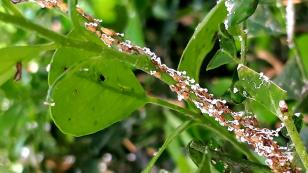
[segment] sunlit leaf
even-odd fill
[[[126,118],[135,110],[142,106],[145,102],[145,94],[141,86],[129,68],[116,61],[105,59],[90,59],[90,60],[80,64],[68,71],[63,78],[52,87],[52,99],[55,105],[51,109],[52,117],[56,124],[64,133],[68,133],[77,136],[87,135],[98,131],[107,127],[114,123]]]
[[[259,103],[264,106],[265,109],[267,109],[275,115],[279,115],[280,111],[279,107],[279,103],[281,100],[285,100],[287,96],[287,93],[277,85],[271,81],[265,76],[262,74],[260,74],[249,68],[241,64],[238,67],[238,74],[240,81],[241,86],[244,88],[247,93],[247,98],[251,99]]]
[[[110,125],[127,117],[134,111],[144,104],[146,99],[144,91],[131,70],[123,64],[111,57],[116,55],[105,53],[103,57],[94,53],[74,48],[61,48],[56,51],[53,57],[49,75],[50,95],[48,100],[51,106],[55,103],[55,106],[51,107],[51,111],[53,119],[57,125],[64,133],[68,133],[76,136],[80,136],[90,134],[105,128]],[[74,31],[68,36],[75,37],[77,33]]]

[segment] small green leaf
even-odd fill
[[[220,44],[220,48],[223,49],[233,56],[235,58],[236,58],[237,50],[236,46],[235,41],[232,35],[231,36],[225,28],[225,25],[223,24],[220,25],[219,40]]]
[[[271,112],[276,115],[279,115],[280,113],[279,105],[279,101],[284,100],[286,99],[287,93],[282,89],[262,74],[260,74],[249,68],[241,64],[238,67],[238,74],[240,81],[239,81],[241,85],[245,90],[247,93],[247,97],[261,104],[262,105]]]
[[[146,99],[144,91],[139,83],[130,69],[117,61],[113,60],[104,59],[101,57],[83,62],[69,70],[60,81],[56,82],[52,89],[51,95],[55,105],[51,107],[51,111],[53,119],[58,127],[65,133],[71,134],[77,136],[87,135],[103,129],[114,123],[126,118],[135,110],[145,104]]]
[[[226,64],[233,63],[238,63],[237,59],[236,59],[229,53],[223,49],[219,49],[221,50],[218,50],[214,57],[211,60],[207,66],[207,69],[205,70],[211,70]]]
[[[189,76],[193,78],[197,81],[199,80],[199,74],[202,63],[207,54],[211,51],[215,42],[215,36],[218,30],[220,25],[226,17],[227,13],[226,8],[223,1],[222,1],[216,5],[197,27],[193,35],[183,53],[181,59],[181,61],[177,70],[186,71]]]
[[[258,0],[229,0],[225,3],[230,7],[227,8],[231,8],[231,11],[229,12],[227,20],[228,30],[234,30],[235,27],[239,24],[245,20],[254,13],[256,9],[258,4]]]

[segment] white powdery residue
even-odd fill
[[[42,104],[53,107],[55,106],[55,102],[50,102],[46,101]]]
[[[124,37],[124,33],[116,33],[117,36]]]
[[[240,64],[237,66],[237,70],[238,70],[245,65],[241,64]]]
[[[239,90],[237,88],[233,88],[233,93],[237,93]]]
[[[244,98],[245,97],[247,97],[248,96],[246,91],[243,91]]]
[[[94,19],[94,22],[97,23],[102,23],[102,20],[100,19]]]
[[[287,107],[287,105],[285,101],[284,100],[280,100],[279,103],[279,108],[282,109],[286,109]]]
[[[192,84],[196,83],[195,82],[195,81],[196,80],[192,79],[188,81]]]
[[[233,131],[235,129],[233,127],[229,126],[228,127],[228,131]]]
[[[98,27],[98,24],[94,22],[86,22],[85,24],[86,28],[87,26],[94,27]]]
[[[200,84],[194,84],[196,85],[191,85],[191,89],[195,91],[196,90],[201,87],[198,85]]]
[[[269,82],[269,78],[266,76],[261,72],[260,74],[260,78],[258,79],[265,80],[267,82]],[[263,81],[262,82],[263,84]]]
[[[216,105],[216,104],[218,101],[219,100],[213,99],[211,102],[211,104]]]
[[[231,15],[234,7],[234,2],[233,4],[232,0],[226,0],[224,4],[228,12],[227,16],[228,14],[228,16]],[[225,19],[224,24],[226,29],[228,29],[228,19],[229,18]]]
[[[177,99],[178,97],[178,101],[182,101],[184,98],[184,96],[180,94],[179,93]]]
[[[152,75],[156,74],[156,71],[150,71],[150,75]]]

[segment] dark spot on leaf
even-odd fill
[[[99,123],[98,122],[96,119],[93,123],[94,127],[95,126]]]
[[[22,75],[22,63],[21,62],[17,62],[16,65],[16,72],[14,76],[14,80],[17,81],[19,81],[21,79]]]
[[[105,81],[105,79],[104,75],[100,74],[99,77],[99,81]]]
[[[79,92],[77,88],[75,90],[74,88],[73,95],[76,96],[80,93]]]
[[[69,68],[65,66],[63,69],[65,70],[63,71],[65,71]]]
[[[71,118],[69,116],[68,121],[71,121]]]

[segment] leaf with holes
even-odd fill
[[[249,95],[247,97],[254,100],[262,105],[271,112],[276,115],[280,115],[279,102],[281,100],[285,100],[287,96],[287,93],[277,85],[271,81],[265,76],[262,74],[260,74],[249,68],[241,64],[238,67],[238,74],[240,81],[239,80],[240,85],[244,88]]]
[[[143,89],[135,77],[131,70],[121,63],[114,60],[105,59],[101,57],[91,58],[69,69],[63,77],[52,86],[51,95],[55,105],[51,107],[51,111],[53,119],[58,127],[65,133],[71,134],[77,136],[87,135],[103,129],[118,121],[125,119],[134,111],[145,104],[146,100],[146,97]]]
[[[114,51],[103,51],[100,55],[80,49],[72,48],[60,48],[55,53],[52,60],[49,76],[50,93],[51,101],[55,101],[55,106],[51,107],[52,117],[56,124],[63,132],[78,136],[86,135],[100,130],[129,116],[133,111],[142,106],[145,102],[145,94],[143,89],[130,69],[121,63],[117,61],[116,56],[120,56],[120,54],[112,54]],[[78,32],[74,31],[68,35],[71,37],[78,37]]]

